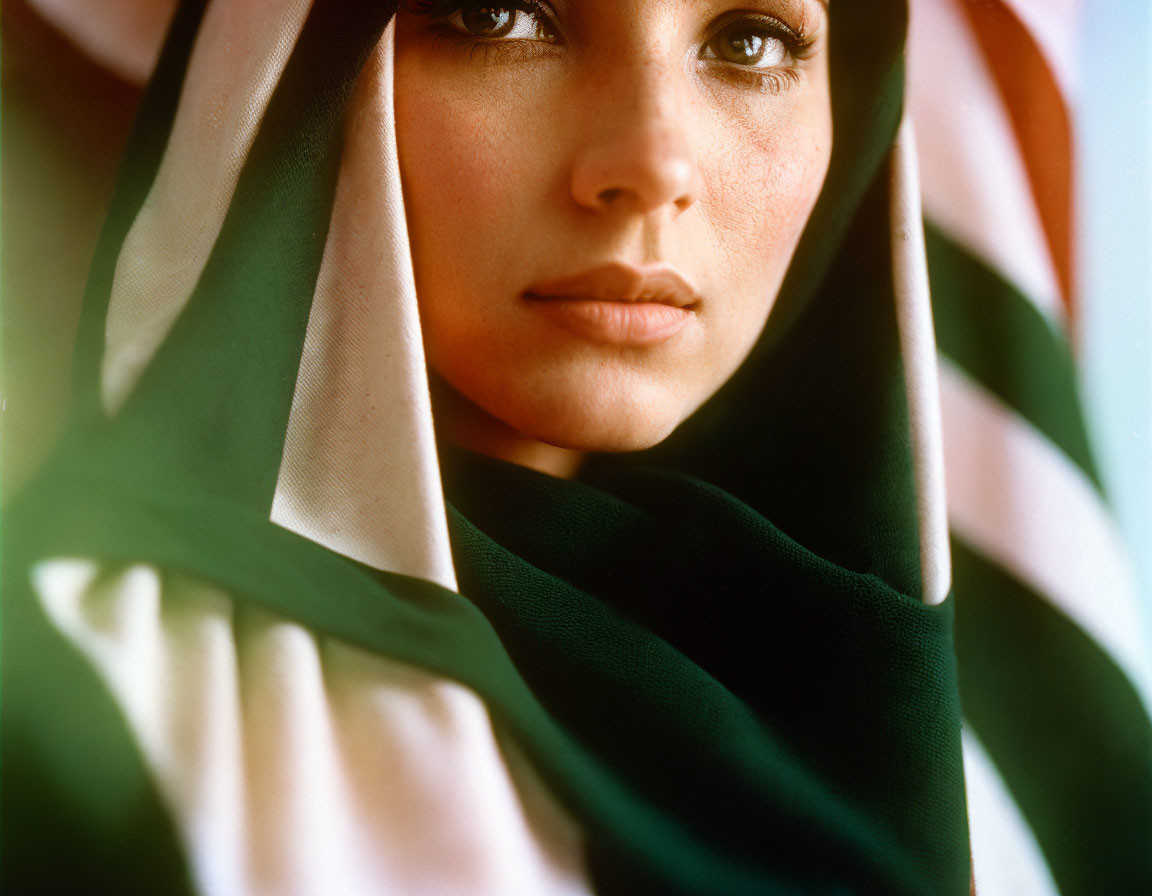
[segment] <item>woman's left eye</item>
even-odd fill
[[[715,59],[753,69],[770,69],[778,67],[785,63],[789,56],[789,48],[782,38],[763,25],[744,22],[739,22],[721,29],[702,48],[702,58]]]
[[[502,3],[466,2],[452,5],[438,16],[445,24],[466,35],[489,39],[550,41],[555,40],[555,31],[543,7],[533,2],[510,2]]]

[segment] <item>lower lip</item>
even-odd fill
[[[560,297],[543,297],[528,295],[529,301],[559,324],[578,335],[599,344],[635,347],[654,345],[669,339],[687,324],[694,312],[690,309],[655,302],[621,301]]]

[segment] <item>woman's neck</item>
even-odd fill
[[[436,428],[439,437],[462,448],[535,470],[561,479],[572,479],[577,474],[586,456],[584,452],[554,446],[526,436],[486,412],[436,376],[430,384]]]

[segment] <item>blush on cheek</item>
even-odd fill
[[[466,206],[484,202],[486,191],[493,191],[501,173],[497,160],[500,156],[491,149],[498,137],[485,127],[484,116],[478,115],[475,108],[458,109],[446,104],[430,104],[431,108],[425,108],[403,138],[408,148],[400,150],[402,164],[405,156],[421,159],[423,163],[404,172],[406,182],[413,180],[408,171],[419,180],[419,188],[412,191],[414,201],[420,205],[445,201]],[[428,159],[436,160],[429,165]]]
[[[540,202],[550,195],[549,169],[541,162],[554,150],[555,136],[546,129],[557,113],[534,115],[534,107],[526,102],[521,109],[505,95],[474,100],[470,90],[459,96],[445,89],[434,103],[424,98],[431,92],[425,89],[399,137],[401,169],[411,228],[423,231],[424,240],[448,247],[452,258],[462,251],[478,250],[481,260],[505,251],[499,244],[511,233],[521,238],[539,233]],[[472,277],[480,274],[474,265],[468,265]],[[555,209],[543,209],[555,216]]]

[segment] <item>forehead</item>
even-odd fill
[[[807,8],[814,12],[827,12],[831,0],[742,0],[666,0],[557,0],[554,4],[557,8],[578,11],[586,8],[675,13],[709,11],[719,7],[725,11],[740,9],[770,13],[801,12]],[[419,0],[412,5],[421,5]]]
[[[728,14],[747,13],[763,15],[783,22],[796,31],[809,32],[822,28],[829,20],[829,0],[546,0],[544,5],[552,8],[561,21],[567,21],[583,30],[609,29],[614,31],[625,25],[633,26],[630,30],[642,30],[649,25],[685,27],[711,22]],[[490,4],[511,8],[519,5],[513,0],[501,4]]]

